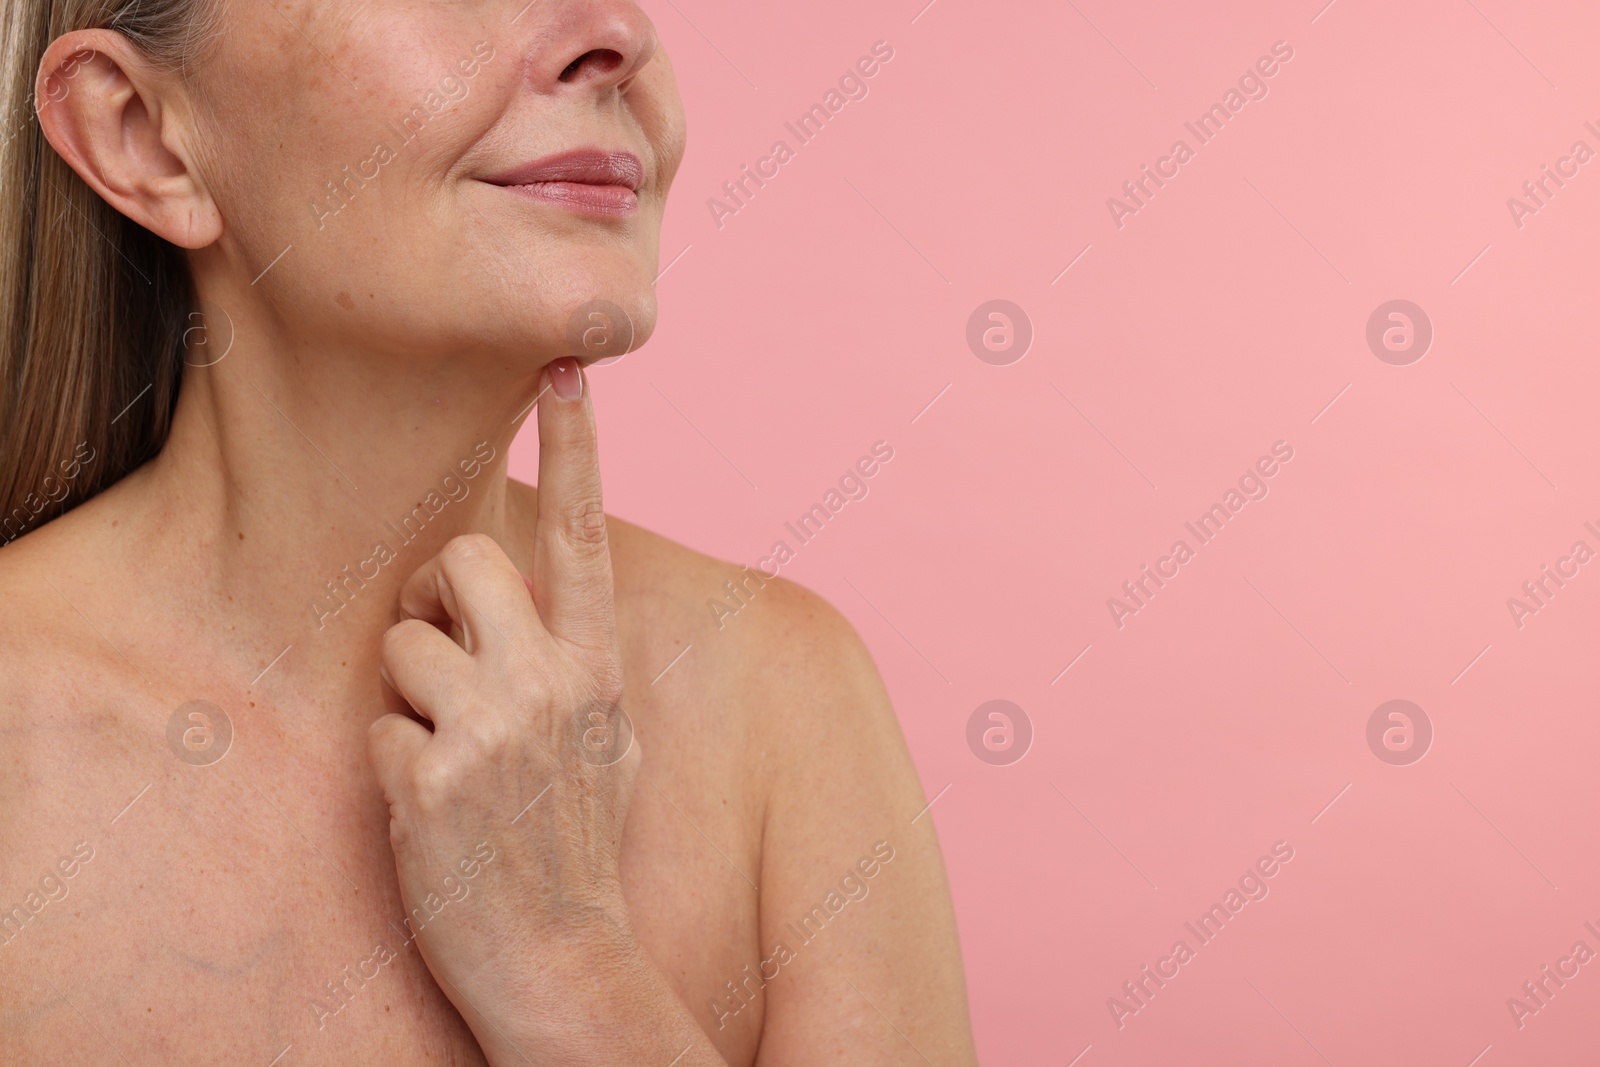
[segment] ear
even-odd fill
[[[194,131],[188,97],[175,77],[161,71],[122,34],[108,30],[85,30],[66,33],[51,43],[40,62],[35,91],[42,131],[57,153],[93,189],[117,211],[181,248],[199,249],[214,243],[223,231],[222,217],[194,166],[195,154],[188,150]]]

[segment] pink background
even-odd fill
[[[1600,960],[1587,965],[1519,1029],[1506,1002],[1600,923],[1593,639],[1600,616],[1600,563],[1589,564],[1519,629],[1506,601],[1600,522],[1592,308],[1600,161],[1589,163],[1519,229],[1505,202],[1600,124],[1600,8],[1491,1],[1179,4],[934,2],[765,4],[648,0],[683,86],[691,133],[662,248],[661,327],[644,351],[594,373],[610,511],[714,555],[751,564],[879,438],[896,456],[783,573],[839,605],[875,653],[931,797],[957,907],[979,1051],[986,1064],[1546,1064],[1592,1062],[1600,1039]],[[1280,439],[1295,458],[1121,630],[1105,603],[1202,513]],[[719,230],[705,202],[758,158],[878,39],[896,50],[869,87]],[[1295,850],[1269,887],[1119,1030],[1105,1002],[1172,945],[1277,840]],[[1026,758],[1005,767],[981,763],[965,742],[968,716],[991,698],[1020,704],[1036,731]],[[1369,314],[1397,297],[1422,305],[1437,333],[1424,358],[1404,367],[1378,360],[1364,339]],[[1022,305],[1037,334],[1019,363],[992,367],[966,347],[967,316],[996,297]],[[1390,766],[1367,747],[1366,722],[1378,704],[1399,697],[1422,706],[1436,733],[1421,762]],[[1183,130],[1280,39],[1295,53],[1209,145]],[[1197,154],[1120,230],[1105,203],[1182,136]],[[531,432],[514,452],[519,477],[536,471]]]

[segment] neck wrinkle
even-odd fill
[[[532,571],[511,534],[533,518],[507,485],[508,448],[529,411],[539,368],[486,389],[474,369],[455,363],[451,374],[437,370],[407,379],[402,370],[373,375],[369,363],[332,356],[277,361],[236,349],[216,367],[188,369],[168,442],[160,457],[128,480],[133,516],[126,534],[139,536],[139,555],[149,576],[167,576],[177,616],[198,622],[200,632],[226,630],[239,648],[248,681],[287,646],[293,653],[272,669],[312,677],[337,668],[375,672],[381,633],[394,623],[398,590],[405,579],[455,535],[483,532],[503,545],[524,574]]]

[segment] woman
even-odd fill
[[[653,326],[659,223],[686,134],[672,71],[649,20],[629,0],[277,0],[5,0],[3,419],[0,712],[6,745],[1,784],[0,1059],[6,1062],[651,1064],[974,1063],[958,947],[932,820],[878,675],[848,623],[811,593],[708,558],[602,513],[589,378],[571,355],[615,354],[608,329],[641,343]],[[507,445],[535,405],[540,445],[538,489],[505,478]],[[751,610],[714,639],[702,605],[732,580],[751,591]]]

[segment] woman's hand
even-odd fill
[[[623,685],[592,411],[575,361],[564,359],[551,366],[554,383],[539,404],[540,465],[533,576],[525,580],[495,542],[486,536],[457,537],[406,582],[399,597],[403,619],[385,634],[381,656],[385,679],[434,729],[401,714],[386,714],[370,728],[370,757],[391,809],[391,838],[408,927],[438,983],[472,1027],[492,1063],[566,1063],[665,1051],[663,1065],[691,1043],[711,1048],[634,941],[620,884],[618,851],[642,755],[622,706]]]

